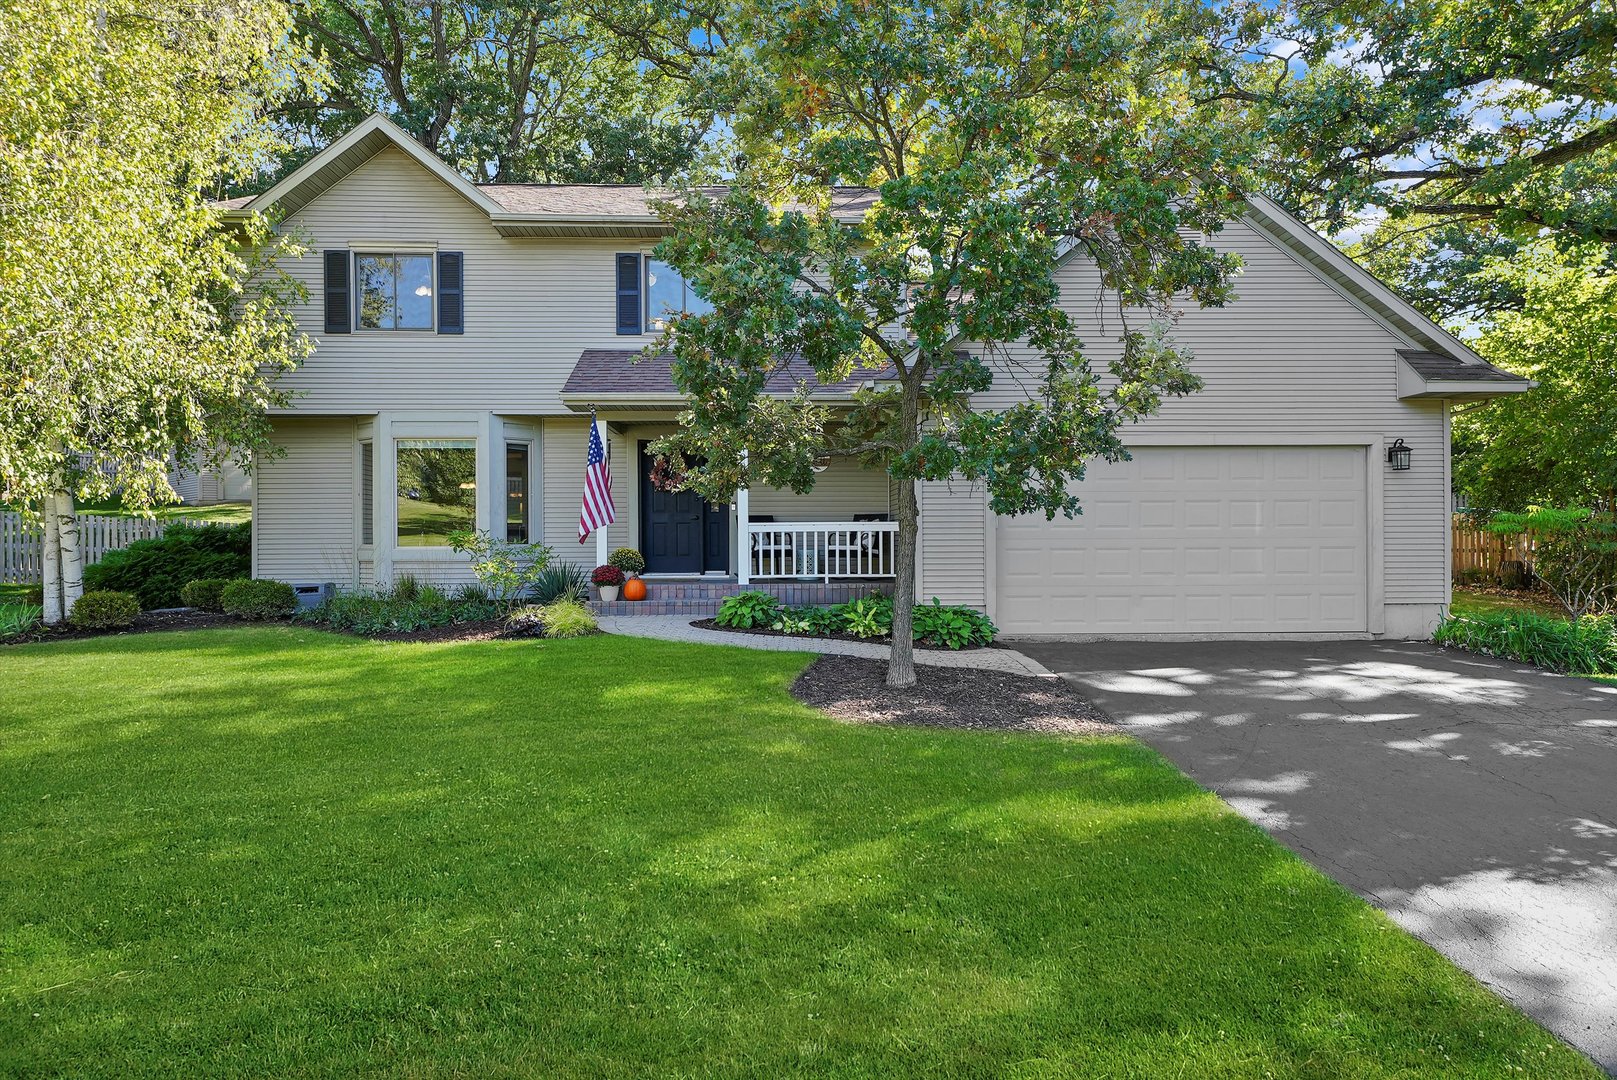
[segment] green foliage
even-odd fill
[[[608,563],[618,568],[626,575],[633,575],[643,572],[645,568],[645,561],[641,552],[633,548],[625,547],[614,550],[608,558]]]
[[[498,617],[504,605],[496,603],[486,593],[469,595],[465,586],[453,598],[433,586],[420,586],[407,598],[400,598],[394,590],[378,592],[340,592],[318,607],[298,612],[295,617],[298,621],[324,626],[334,630],[366,636],[394,633],[411,633],[442,626],[486,621]]]
[[[133,593],[113,590],[85,590],[74,605],[69,620],[75,628],[89,630],[124,628],[133,625],[141,610],[139,599]]]
[[[881,638],[889,636],[892,631],[894,603],[891,597],[879,594],[853,600],[833,607],[831,611],[841,622],[843,631],[860,638]]]
[[[1487,530],[1508,535],[1531,534],[1534,539],[1534,572],[1574,619],[1588,613],[1617,609],[1617,515],[1578,508],[1533,507],[1525,513],[1503,512],[1492,515],[1486,526]]]
[[[782,610],[781,602],[772,594],[761,590],[752,590],[725,597],[721,602],[715,621],[718,625],[740,629],[748,629],[770,626]]]
[[[219,578],[206,578],[192,581],[181,588],[181,601],[184,606],[207,612],[223,613],[222,592],[231,579]]]
[[[1585,675],[1617,674],[1617,618],[1607,615],[1570,619],[1542,616],[1525,612],[1492,612],[1446,618],[1434,634],[1435,643],[1531,664],[1559,673]]]
[[[471,570],[497,603],[508,604],[531,590],[553,557],[552,549],[541,543],[511,543],[497,539],[487,532],[459,530],[449,535],[451,549],[471,555]]]
[[[1454,483],[1478,505],[1517,512],[1531,505],[1563,505],[1617,508],[1617,373],[1617,250],[1588,245],[1574,252],[1559,252],[1542,242],[1512,257],[1488,260],[1471,275],[1473,281],[1496,282],[1520,298],[1520,308],[1495,312],[1482,322],[1483,332],[1474,344],[1491,361],[1538,382],[1538,387],[1454,419]]]
[[[1499,4],[1491,0],[1349,0],[1327,4],[1296,1],[1269,6],[1251,5],[1246,40],[1259,48],[1231,53],[1266,57],[1261,64],[1227,65],[1232,83],[1225,96],[1256,116],[1269,150],[1269,182],[1283,202],[1333,229],[1353,221],[1365,205],[1389,212],[1373,242],[1411,236],[1425,253],[1439,255],[1454,236],[1445,223],[1458,223],[1479,238],[1532,239],[1546,232],[1560,240],[1617,243],[1617,189],[1610,180],[1617,163],[1617,80],[1617,18],[1608,6],[1576,0]]]
[[[229,582],[221,592],[221,605],[225,613],[248,620],[280,619],[289,617],[297,611],[296,595],[291,585],[279,581],[260,579],[242,579]]]
[[[956,649],[991,644],[997,633],[997,628],[986,616],[969,607],[942,605],[938,598],[933,597],[930,605],[917,605],[914,617],[914,636],[917,641]]]
[[[230,181],[256,175],[278,143],[267,110],[307,88],[310,72],[301,36],[292,35],[290,7],[272,0],[108,0],[91,8],[66,0],[6,1],[0,9],[0,42],[7,92],[0,96],[0,225],[6,241],[0,295],[0,449],[6,501],[36,504],[51,491],[70,490],[83,499],[121,496],[134,509],[173,500],[167,472],[175,456],[215,461],[223,454],[274,453],[264,410],[289,403],[274,381],[310,351],[294,317],[302,288],[275,264],[300,249],[255,215],[226,230],[212,198]]]
[[[554,639],[567,639],[585,636],[598,632],[598,626],[595,616],[583,602],[575,599],[562,599],[543,606],[539,617],[544,637]]]
[[[581,6],[522,1],[503,4],[455,3],[427,6],[396,0],[312,0],[295,6],[299,33],[309,37],[332,75],[325,92],[294,101],[281,113],[290,129],[308,133],[316,148],[337,139],[374,110],[386,114],[422,143],[475,180],[501,182],[647,182],[678,170],[691,160],[703,130],[700,122],[681,119],[669,109],[672,82],[654,68],[638,66],[626,50],[604,48]],[[289,170],[302,154],[285,161]]]
[[[1250,148],[1219,97],[1217,10],[1172,1],[1119,8],[1041,0],[1006,7],[956,0],[890,0],[882,3],[720,7],[724,30],[711,54],[689,60],[693,98],[717,110],[734,182],[721,195],[690,185],[657,209],[673,230],[656,248],[713,308],[672,318],[666,340],[674,383],[693,403],[653,452],[675,458],[685,486],[719,502],[741,487],[813,488],[815,463],[827,454],[848,456],[899,481],[894,508],[901,636],[890,677],[909,683],[910,574],[918,531],[911,480],[957,477],[983,485],[996,514],[1076,514],[1086,462],[1126,457],[1121,429],[1202,385],[1170,332],[1181,308],[1224,303],[1240,261],[1192,238],[1217,232],[1234,213]],[[1096,295],[1064,300],[1056,275],[1069,248],[1095,267]],[[830,385],[882,372],[881,387],[860,391],[851,414],[813,400],[814,382]],[[787,356],[807,370],[794,397],[775,393]],[[1105,332],[1084,323],[1099,305],[1108,313]],[[685,59],[666,37],[669,64]],[[976,411],[985,394],[1001,407]]]
[[[414,601],[419,595],[421,587],[419,580],[412,573],[404,572],[395,575],[392,582],[384,591],[384,595],[390,600],[402,603],[408,603]]]
[[[26,635],[40,624],[43,613],[42,605],[27,603],[0,603],[0,641]]]
[[[828,635],[842,632],[842,619],[829,608],[816,606],[782,608],[768,627],[782,633],[809,635]]]
[[[587,598],[591,574],[578,564],[566,561],[557,561],[550,564],[536,577],[527,596],[535,605],[545,605],[560,599],[582,599]]]
[[[101,561],[84,569],[85,589],[109,589],[136,593],[144,610],[181,606],[181,591],[186,583],[206,578],[244,578],[251,572],[251,523],[232,526],[211,525],[195,526],[180,523],[169,526],[161,537],[137,541],[122,549],[109,552]]]

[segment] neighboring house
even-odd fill
[[[891,578],[888,479],[844,462],[831,463],[809,495],[757,489],[724,506],[655,488],[644,444],[669,430],[681,406],[664,361],[632,362],[654,338],[659,313],[700,302],[650,253],[663,229],[637,186],[472,185],[382,117],[372,117],[264,194],[231,206],[278,211],[312,250],[290,268],[313,297],[301,319],[320,347],[284,384],[297,393],[295,408],[275,416],[275,438],[287,454],[256,467],[254,574],[291,581],[367,585],[407,572],[427,581],[464,581],[467,561],[446,548],[445,533],[462,524],[550,544],[562,557],[593,565],[597,548],[576,542],[591,407],[607,431],[618,514],[607,544],[641,547],[655,573],[740,583]],[[1177,328],[1207,386],[1126,434],[1135,460],[1090,468],[1079,519],[996,518],[970,484],[922,484],[919,595],[983,608],[1008,634],[1426,635],[1449,602],[1449,406],[1525,389],[1531,384],[1493,368],[1272,203],[1256,198],[1214,241],[1245,259],[1234,302],[1222,309],[1188,309]],[[1066,302],[1097,344],[1117,331],[1097,324],[1096,274],[1076,257],[1060,268]],[[1397,439],[1411,450],[1407,469],[1394,469],[1387,452]],[[838,193],[844,212],[858,214],[859,192]],[[817,387],[816,395],[835,403],[850,387]]]
[[[169,483],[184,505],[211,505],[223,502],[245,502],[253,499],[253,484],[251,476],[234,460],[228,460],[218,467],[209,466],[195,458],[182,462],[176,460],[169,472]]]

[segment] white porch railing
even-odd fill
[[[834,578],[894,578],[897,524],[893,522],[838,522],[747,523],[744,550],[747,554],[747,580],[818,578],[827,582]]]

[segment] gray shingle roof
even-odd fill
[[[509,212],[517,214],[570,217],[655,217],[652,201],[670,196],[672,192],[649,190],[639,185],[617,184],[480,184],[477,189]],[[874,205],[878,195],[869,188],[840,187],[832,189],[832,213],[841,218],[859,218]],[[722,197],[728,189],[722,186],[710,186],[699,189],[710,198]]]
[[[671,376],[672,355],[664,354],[642,359],[640,349],[585,349],[561,390],[565,396],[582,396],[592,394],[626,394],[669,395],[678,393]],[[813,392],[846,394],[862,384],[882,376],[882,372],[870,369],[856,371],[851,378],[829,385],[822,385],[816,380],[812,367],[799,356],[788,357],[770,377],[766,385],[766,393],[787,395],[793,393],[800,381],[807,382]]]
[[[1467,363],[1439,353],[1411,350],[1398,350],[1398,355],[1425,380],[1445,382],[1510,382],[1523,383],[1529,380],[1489,364],[1477,364]]]

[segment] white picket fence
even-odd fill
[[[205,520],[188,518],[145,519],[79,513],[77,517],[83,562],[87,566],[100,560],[107,552],[125,547],[138,540],[161,536],[169,526],[178,523],[198,525],[207,524]],[[0,583],[36,583],[43,579],[43,535],[38,525],[30,525],[16,512],[0,512]]]

